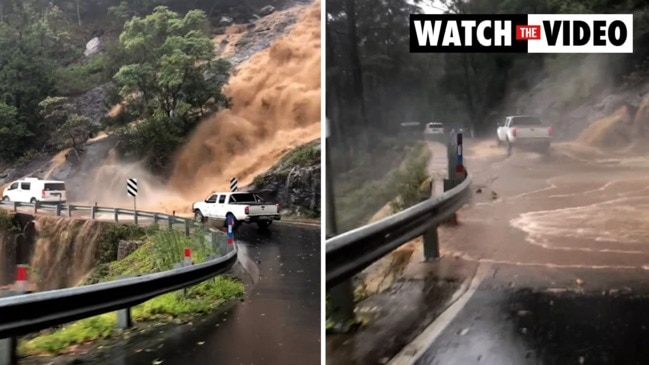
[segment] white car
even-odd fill
[[[12,182],[3,192],[3,200],[28,203],[43,202],[60,202],[62,203],[66,201],[66,190],[64,181],[50,180],[40,180],[37,178],[24,178],[24,179]]]
[[[444,135],[445,131],[443,123],[435,122],[429,122],[431,123],[427,123],[424,132],[425,137],[429,139],[441,139]]]
[[[552,127],[544,125],[539,117],[530,115],[516,115],[506,117],[504,123],[499,125],[497,129],[497,141],[498,145],[505,145],[509,154],[511,154],[514,146],[538,148],[543,153],[547,153],[549,149],[552,139]]]
[[[196,222],[204,222],[208,219],[212,219],[223,220],[225,225],[228,219],[233,219],[233,225],[235,229],[243,223],[255,223],[261,228],[265,228],[272,224],[273,220],[280,220],[279,208],[279,204],[270,204],[264,203],[263,199],[257,195],[249,192],[214,192],[207,197],[204,201],[196,202],[191,206]]]

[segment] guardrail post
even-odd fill
[[[114,219],[116,223],[119,222],[119,209],[117,208],[115,209],[114,210]]]
[[[95,206],[91,206],[91,219],[94,220],[95,220],[96,216],[97,207]]]
[[[16,273],[15,288],[14,288],[17,293],[22,294],[26,292],[27,290],[27,282],[28,284],[27,278],[28,266],[23,264],[19,264],[16,268]]]
[[[184,251],[184,266],[190,266],[193,264],[192,260],[191,249],[187,248],[185,248]]]
[[[11,337],[9,338],[0,339],[0,365],[18,365],[17,346],[17,337]],[[14,288],[16,290],[0,291],[0,297],[7,297],[21,295],[27,293],[27,265],[17,265],[16,272],[16,278]]]
[[[439,239],[437,229],[437,225],[429,229],[425,232],[423,236],[424,250],[424,256],[426,260],[435,259],[440,258],[439,247]]]
[[[56,206],[56,216],[60,216],[61,215],[62,207],[61,203],[58,203]]]
[[[154,212],[153,215],[154,224],[157,224],[159,217],[158,218],[158,213]]]
[[[138,225],[138,211],[136,210],[134,210],[134,224],[137,225]]]
[[[71,212],[72,214],[73,206],[69,204],[67,206],[68,217],[71,217],[72,216]]]
[[[345,280],[345,281],[329,290],[330,298],[330,306],[331,310],[329,319],[332,323],[333,330],[337,332],[348,332],[352,325],[354,320],[354,297],[353,286],[351,280]]]
[[[18,361],[17,346],[18,342],[16,337],[11,337],[7,338],[0,339],[0,365],[17,365]],[[21,294],[14,291],[5,290],[7,291],[0,291],[0,297],[7,297],[19,295]]]
[[[168,216],[168,223],[170,231],[172,228],[173,230],[173,218],[174,220],[173,216]]]
[[[183,288],[175,291],[175,292],[177,296],[182,297],[186,296],[187,292],[187,288]],[[174,269],[180,269],[187,266],[185,263],[186,262],[179,262],[175,264],[174,265]]]
[[[34,214],[37,214],[38,208],[40,203],[37,199],[34,204]]]
[[[190,232],[193,222],[189,220],[185,220],[185,234],[186,236],[190,236]]]
[[[227,224],[227,246],[234,245],[233,228],[233,224],[234,224],[233,220],[235,219],[231,218],[229,218]]]
[[[215,231],[210,231],[212,247],[213,251],[216,252],[218,251],[221,256],[225,255],[228,251],[228,247],[226,242],[224,241],[226,240],[219,240],[219,232]]]
[[[329,237],[335,236],[337,232],[336,216],[334,198],[334,190],[332,176],[333,178],[333,170],[331,166],[331,153],[327,152],[326,155],[326,167],[327,171],[326,176],[326,187],[327,191],[326,198],[327,209],[326,226],[326,236]],[[326,151],[329,151],[329,135],[330,137],[329,128],[329,120],[327,117],[326,124]]]
[[[132,327],[133,323],[132,318],[132,314],[130,310],[132,308],[128,307],[124,308],[117,311],[117,328],[122,329],[127,329]],[[128,276],[120,276],[119,279],[124,279],[130,277]]]
[[[455,134],[451,134],[447,145],[447,149],[448,171],[448,180],[455,180],[456,164],[457,159],[456,157],[455,142],[455,138],[456,138]]]
[[[13,209],[14,213],[16,213],[18,208],[18,202],[13,202]]]
[[[448,178],[444,180],[444,191],[447,191],[453,188],[462,182],[466,176],[466,171],[463,164],[463,134],[461,131],[451,135],[447,148],[448,168]]]
[[[460,179],[465,173],[463,162],[463,134],[461,130],[456,136],[457,140],[456,141],[456,153],[455,151],[456,156],[455,177]]]

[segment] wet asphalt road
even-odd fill
[[[534,292],[529,290],[511,291],[495,291],[488,288],[480,288],[453,321],[415,364],[420,365],[432,364],[449,365],[482,364],[505,365],[542,364],[552,365],[571,364],[646,364],[649,360],[649,299],[628,295],[612,295]]]
[[[474,177],[474,192],[480,187],[481,193],[474,193],[473,203],[460,211],[461,226],[440,230],[443,253],[485,263],[534,268],[609,270],[613,271],[644,272],[649,269],[649,175],[649,158],[598,154],[592,151],[583,151],[569,144],[558,144],[553,147],[550,155],[545,157],[532,152],[517,151],[510,157],[506,157],[504,149],[496,148],[491,141],[476,142],[469,140],[465,164]]]
[[[483,274],[474,277],[475,290],[469,290],[447,317],[434,322],[418,339],[417,354],[394,358],[392,364],[487,364],[491,365],[544,364],[649,364],[649,211],[649,158],[642,156],[608,155],[567,144],[556,144],[549,156],[541,156],[533,152],[517,151],[510,157],[489,141],[465,141],[465,164],[473,176],[475,193],[472,203],[459,212],[460,226],[440,228],[441,254],[479,263]]]
[[[159,350],[150,352],[133,349],[121,351],[102,364],[121,365],[154,364],[161,360],[163,365],[218,364],[320,364],[321,311],[320,272],[320,228],[302,225],[274,224],[270,228],[270,233],[262,233],[253,226],[243,226],[237,234],[237,241],[241,251],[255,263],[259,271],[259,281],[248,293],[245,302],[236,304],[230,311],[202,323],[196,323],[190,328],[177,329]]]

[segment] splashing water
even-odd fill
[[[320,0],[316,0],[307,8],[299,21],[288,34],[276,40],[270,48],[256,54],[236,69],[225,91],[232,99],[232,108],[220,112],[213,117],[205,120],[198,126],[188,141],[177,153],[168,184],[149,173],[141,162],[121,162],[113,155],[91,173],[92,178],[80,189],[83,202],[103,206],[133,208],[133,198],[126,195],[126,178],[138,178],[137,209],[167,212],[189,213],[191,209],[190,202],[203,198],[213,190],[229,190],[229,178],[237,177],[240,186],[249,184],[255,176],[267,170],[291,149],[320,137],[320,48]]]
[[[228,189],[228,180],[235,175],[242,186],[249,183],[256,175],[265,171],[291,148],[320,137],[320,0],[309,7],[302,18],[286,36],[279,39],[268,49],[255,55],[240,67],[230,80],[227,91],[233,101],[232,107],[203,122],[177,156],[169,186],[190,199],[199,199],[214,190]]]

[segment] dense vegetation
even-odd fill
[[[404,120],[426,122],[435,118],[473,128],[478,132],[491,129],[494,117],[507,112],[504,101],[508,95],[529,90],[542,79],[566,77],[564,73],[584,60],[588,55],[467,54],[410,54],[408,14],[422,12],[405,0],[328,0],[327,4],[326,53],[326,101],[327,115],[331,119],[332,147],[337,151],[344,151],[341,161],[367,161],[354,157],[372,148],[377,138],[394,132]],[[563,95],[566,108],[579,102],[604,86],[621,85],[630,78],[646,75],[647,65],[643,63],[649,54],[649,49],[646,45],[649,38],[649,3],[641,0],[633,0],[621,2],[610,0],[569,1],[549,0],[446,0],[443,8],[452,13],[634,13],[634,54],[604,55],[595,56],[608,72],[596,76],[591,69]],[[432,3],[420,0],[414,3]]]
[[[71,147],[77,155],[82,152],[82,143],[100,129],[109,128],[118,129],[126,143],[121,144],[125,151],[139,158],[148,157],[152,168],[161,170],[172,152],[185,138],[200,117],[227,105],[228,101],[220,91],[230,72],[229,62],[215,58],[210,34],[226,15],[239,21],[248,21],[268,2],[259,0],[242,1],[220,0],[144,0],[130,1],[108,0],[87,1],[73,0],[1,0],[0,5],[0,140],[0,159],[5,162]],[[109,108],[123,101],[127,107],[117,116],[98,123],[82,113],[78,96],[101,85],[108,87],[103,100]],[[104,51],[90,56],[84,56],[86,42],[96,36],[102,36]],[[138,121],[136,128],[128,126],[131,121]]]
[[[229,276],[218,276],[211,280],[205,281],[181,291],[167,293],[156,297],[132,308],[132,317],[135,323],[135,329],[126,333],[116,328],[116,314],[111,312],[80,320],[58,327],[31,334],[19,340],[19,353],[23,356],[46,355],[58,355],[69,351],[72,346],[91,343],[97,340],[112,340],[121,335],[126,337],[144,330],[155,323],[181,323],[189,320],[197,314],[207,314],[212,312],[223,303],[243,295],[244,291],[243,283],[237,279]],[[120,239],[134,239],[143,243],[139,248],[121,260],[117,261],[115,250],[103,253],[102,260],[110,261],[97,266],[93,272],[85,281],[84,285],[115,280],[121,276],[127,276],[171,270],[183,255],[185,247],[191,249],[193,262],[197,264],[206,261],[210,255],[221,252],[214,251],[206,237],[206,231],[196,230],[191,237],[186,237],[183,232],[150,226],[146,228],[130,225],[114,225],[106,231],[102,239],[102,243],[114,243],[110,246],[115,248]],[[6,220],[0,214],[0,221]]]

